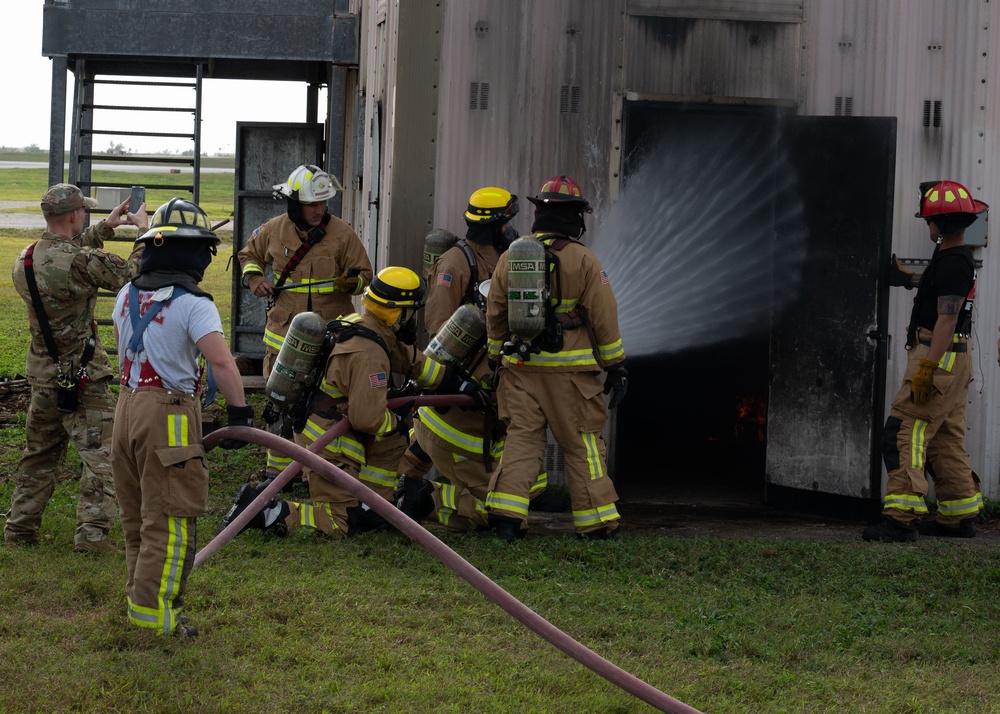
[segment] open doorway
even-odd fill
[[[775,158],[780,110],[773,107],[730,108],[639,102],[626,105],[623,197],[645,192],[641,205],[659,217],[639,230],[646,245],[629,264],[615,265],[616,290],[633,388],[619,409],[615,431],[615,484],[624,500],[679,500],[703,502],[763,503],[766,466],[769,332],[775,286],[775,237],[781,217],[778,208],[781,164]],[[663,329],[656,329],[653,318],[635,320],[636,311],[659,310]],[[661,263],[661,269],[639,278],[636,264]],[[637,281],[645,285],[646,295],[631,296]]]

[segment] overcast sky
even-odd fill
[[[0,44],[0,95],[4,109],[0,115],[0,145],[17,148],[35,144],[46,150],[49,145],[51,90],[51,61],[41,55],[43,0],[4,0],[3,16],[8,28]],[[202,151],[206,154],[234,151],[236,121],[265,121],[300,122],[305,120],[306,88],[305,83],[288,83],[206,79],[203,84],[202,105]],[[131,130],[140,122],[151,131],[193,131],[193,116],[185,113],[125,112],[115,111],[95,114],[95,128]],[[103,91],[124,91],[98,85],[95,96],[98,103],[144,106],[194,106],[192,90],[128,88],[127,101],[117,102]],[[98,136],[94,140],[94,152],[104,151],[113,142],[119,142],[134,151],[155,153],[166,149],[180,151],[193,150],[193,141],[185,139]],[[73,75],[68,73],[67,100],[70,105],[73,98]],[[67,151],[72,113],[69,107],[66,113]],[[325,100],[325,92],[321,92],[320,107]]]

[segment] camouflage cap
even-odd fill
[[[40,206],[45,215],[61,215],[76,210],[85,206],[91,208],[97,207],[97,201],[89,197],[85,197],[80,189],[74,185],[62,183],[53,186],[42,196]]]

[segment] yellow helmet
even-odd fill
[[[402,267],[390,266],[381,270],[364,292],[363,296],[373,302],[388,308],[402,308],[407,307],[418,308],[423,306],[424,286],[422,279],[412,270]]]
[[[471,225],[481,225],[499,221],[506,222],[512,219],[518,212],[517,196],[502,188],[496,187],[485,187],[477,190],[470,196],[468,208],[464,215],[467,222]]]

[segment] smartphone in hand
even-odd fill
[[[132,186],[129,205],[127,211],[134,214],[140,209],[145,200],[145,188],[142,186]]]

